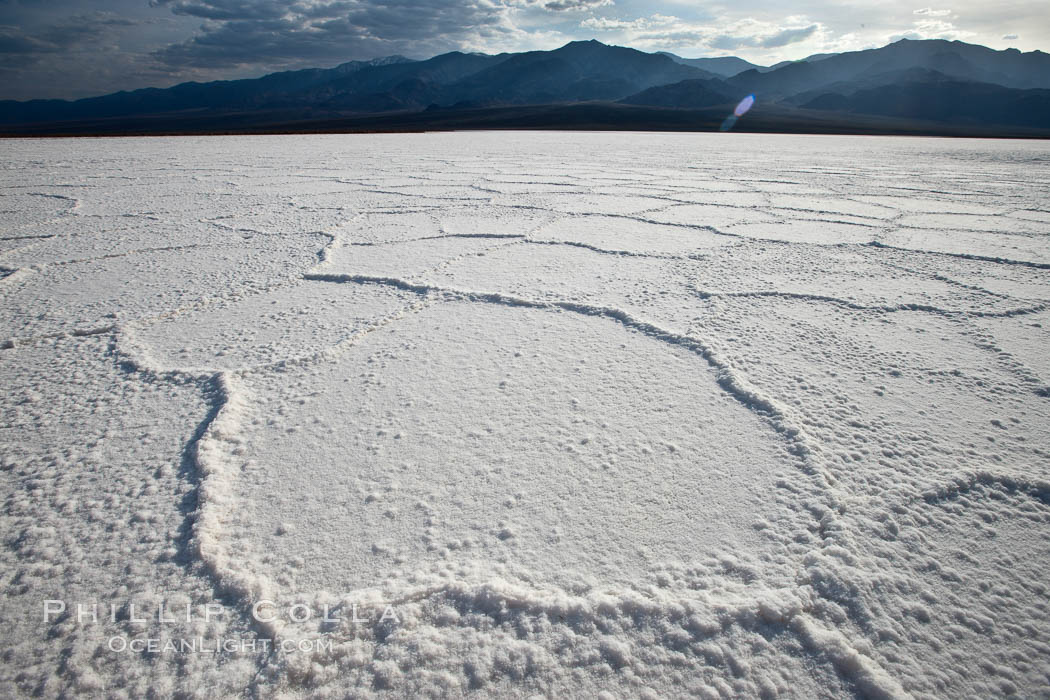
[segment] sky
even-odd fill
[[[934,6],[906,0],[805,0],[788,4],[771,0],[735,0],[729,3],[676,0],[99,0],[0,0],[0,99],[78,98],[150,86],[165,87],[181,82],[260,76],[269,72],[307,67],[330,67],[346,61],[396,55],[422,59],[454,49],[489,53],[556,48],[572,40],[589,39],[651,51],[670,51],[685,57],[734,55],[762,65],[819,54],[878,47],[902,37],[956,39],[1000,49],[1050,50],[1050,25],[1044,0],[966,1]]]

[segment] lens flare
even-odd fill
[[[741,100],[734,110],[734,115],[739,118],[749,111],[755,102],[755,98],[752,93]]]
[[[753,94],[749,94],[739,102],[734,109],[732,114],[725,119],[720,127],[720,131],[725,132],[731,130],[739,118],[748,112],[755,102],[755,98]]]

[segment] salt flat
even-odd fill
[[[505,133],[3,141],[0,169],[0,488],[2,495],[0,694],[9,697],[338,697],[367,695],[653,697],[942,697],[1050,694],[1050,229],[1050,146],[1039,142],[705,134]]]

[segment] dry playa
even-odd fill
[[[3,141],[0,168],[0,534],[0,697],[274,697],[458,696],[939,698],[1050,695],[1050,145],[1038,142],[702,134],[464,133],[455,134]]]

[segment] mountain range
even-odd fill
[[[1050,136],[1050,55],[1040,51],[996,50],[957,41],[904,39],[877,49],[820,55],[767,67],[731,57],[693,59],[578,40],[554,50],[492,55],[452,52],[421,61],[394,56],[367,61],[352,61],[333,68],[279,72],[255,79],[180,84],[166,89],[150,88],[78,100],[0,101],[0,132],[9,135],[377,130],[473,128],[542,128],[715,129],[741,99],[753,94],[756,107],[735,124],[738,130],[862,133],[916,133],[995,136]]]

